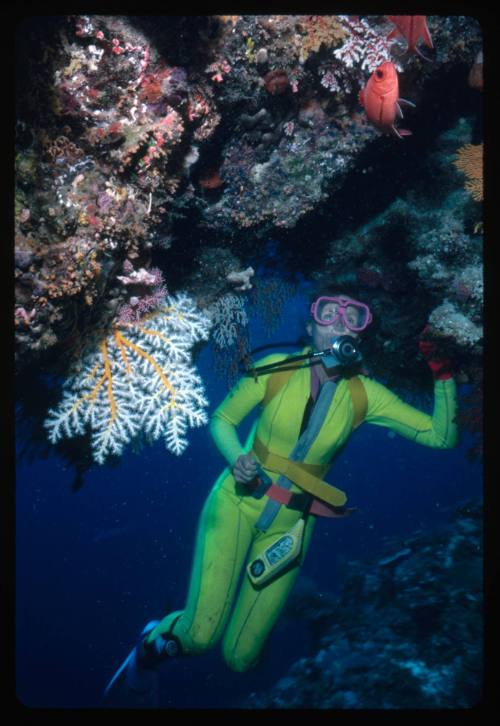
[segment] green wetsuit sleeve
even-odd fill
[[[269,375],[259,375],[256,379],[250,376],[242,377],[214,412],[211,418],[209,430],[218,449],[231,468],[239,456],[245,453],[243,446],[239,439],[236,428],[239,423],[263,400]],[[259,361],[255,365],[263,365],[281,360],[287,356],[274,354]]]
[[[219,451],[228,463],[231,469],[240,455],[244,454],[243,446],[240,441],[235,427],[222,417],[214,413],[210,421],[210,433]]]
[[[457,402],[455,381],[451,379],[434,381],[434,406],[432,416],[421,411],[405,403],[383,385],[367,378],[363,378],[368,400],[368,408],[365,420],[370,423],[390,428],[395,432],[419,444],[436,448],[451,448],[456,445],[458,436],[457,427],[455,421]]]

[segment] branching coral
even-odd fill
[[[251,296],[252,307],[255,312],[262,320],[267,333],[270,337],[276,332],[280,324],[284,306],[287,300],[292,297],[296,290],[295,285],[283,279],[276,277],[259,277],[252,291]]]
[[[237,338],[240,328],[245,327],[248,323],[248,319],[242,298],[232,293],[228,293],[217,300],[209,309],[209,314],[213,322],[213,328],[212,335],[216,345],[220,348],[227,348],[234,344]]]
[[[456,168],[463,172],[467,178],[465,187],[470,193],[475,201],[483,201],[483,143],[475,145],[473,144],[466,144],[459,149],[454,161]]]
[[[190,349],[196,342],[207,339],[211,325],[210,319],[196,309],[190,298],[182,294],[175,297],[166,297],[164,307],[158,312],[145,317],[141,322],[117,325],[111,333],[102,339],[98,347],[86,355],[64,384],[64,396],[58,407],[50,411],[45,423],[51,443],[55,443],[62,438],[83,434],[87,427],[91,427],[93,457],[101,465],[110,454],[121,455],[126,444],[143,432],[149,440],[164,438],[167,449],[179,456],[188,444],[185,434],[188,426],[195,427],[207,423],[207,418],[204,409],[208,404],[202,382],[191,362]]]
[[[336,46],[348,35],[348,31],[342,24],[338,16],[332,15],[311,15],[300,19],[298,24],[300,29],[304,34],[301,48],[300,57],[301,62],[305,62],[311,53],[316,53],[320,50],[321,46],[328,47]]]
[[[383,61],[392,61],[398,70],[402,70],[400,61],[391,54],[391,45],[384,34],[376,30],[366,19],[353,16],[336,16],[339,24],[344,31],[344,41],[341,46],[336,48],[333,52],[331,61],[323,63],[320,70],[321,80],[321,85],[326,88],[332,93],[344,92],[349,95],[356,86],[353,80],[362,85],[364,77],[363,71],[373,72]]]
[[[361,70],[366,70],[371,73],[383,62],[391,60],[400,71],[401,67],[397,59],[392,58],[390,44],[385,35],[377,32],[366,19],[353,16],[338,16],[348,33],[348,37],[341,47],[334,51],[334,56],[348,68],[361,64]]]

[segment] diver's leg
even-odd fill
[[[166,616],[150,633],[146,642],[151,643],[160,635],[167,637],[173,636],[179,643],[182,652],[188,654],[199,653],[212,647],[220,637],[225,626],[235,593],[239,578],[252,537],[251,524],[241,509],[241,499],[222,487],[216,487],[209,496],[203,509],[199,523],[187,602],[184,611],[177,611]]]
[[[260,588],[256,588],[245,573],[244,580],[230,621],[223,640],[223,652],[226,663],[234,671],[244,671],[255,665],[267,638],[278,618],[294,584],[309,546],[315,520],[315,516],[309,516],[305,527],[302,553],[294,565]],[[266,532],[256,538],[247,561],[251,561],[280,536],[288,532],[298,519],[297,514],[288,510],[284,515],[280,512],[273,526]]]

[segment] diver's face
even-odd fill
[[[327,302],[322,309],[321,314],[321,318],[325,321],[331,318],[332,323],[319,325],[315,320],[309,321],[307,329],[312,338],[313,347],[317,351],[324,350],[331,347],[332,339],[342,335],[348,335],[358,340],[359,334],[351,330],[346,326],[342,317],[337,317],[337,304],[333,302]],[[355,326],[358,324],[359,313],[354,307],[348,307],[346,314],[349,323]]]

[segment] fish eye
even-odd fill
[[[383,72],[381,70],[377,70],[376,72],[376,76],[379,78],[382,78],[383,76]]]

